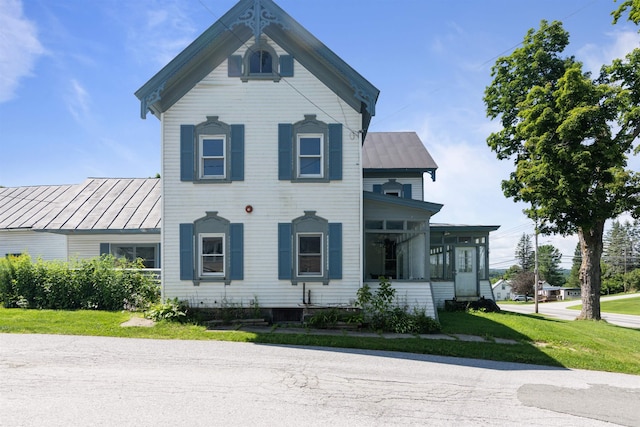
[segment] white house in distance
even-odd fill
[[[500,279],[492,285],[493,294],[496,301],[507,300],[511,300],[513,295],[511,284],[510,280],[504,279]]]
[[[493,298],[488,278],[488,236],[497,226],[460,226],[430,223],[442,205],[424,201],[424,173],[435,179],[436,164],[415,133],[368,133],[379,91],[271,0],[241,0],[137,91],[143,119],[149,111],[160,120],[162,152],[162,297],[186,300],[194,307],[218,307],[229,302],[248,306],[254,303],[272,311],[274,320],[300,318],[304,307],[351,306],[364,282],[377,287],[379,275],[389,277],[399,297],[409,305],[423,307],[434,318],[446,299]]]

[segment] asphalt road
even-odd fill
[[[294,347],[211,341],[173,341],[71,336],[0,334],[0,426],[250,426],[387,426],[410,425],[461,426],[640,426],[640,376],[401,353]]]
[[[565,320],[574,320],[580,314],[580,310],[569,309],[568,307],[581,304],[581,300],[572,300],[559,302],[541,303],[538,304],[538,313],[541,314]],[[601,312],[601,318],[612,324],[625,327],[640,329],[640,316]],[[498,304],[502,310],[516,312],[526,314],[534,313],[535,305],[530,303],[518,303]],[[601,302],[609,300],[613,300],[640,297],[640,294],[627,294],[601,297]]]

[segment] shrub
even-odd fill
[[[352,325],[357,325],[361,324],[363,319],[361,314],[353,311],[342,310],[337,308],[332,308],[327,310],[322,310],[314,314],[305,320],[305,326],[307,327],[321,329],[332,329],[337,327],[339,323],[344,323]]]
[[[358,290],[357,297],[357,304],[362,308],[362,317],[371,329],[387,332],[420,334],[436,332],[440,330],[440,325],[436,320],[426,315],[426,310],[414,308],[413,313],[409,312],[407,306],[398,304],[395,296],[396,292],[387,278],[380,277],[380,285],[375,294],[371,292],[370,287],[366,284]]]
[[[0,301],[7,308],[20,306],[26,308],[51,309],[94,309],[107,310],[138,309],[144,308],[159,299],[159,290],[152,278],[139,269],[140,264],[124,262],[108,256],[73,262],[43,261],[39,259],[34,263],[28,255],[0,259]]]
[[[177,298],[167,300],[163,303],[157,303],[152,305],[144,314],[145,317],[154,321],[169,321],[182,322],[186,321],[189,308],[188,304],[184,301],[179,301]]]

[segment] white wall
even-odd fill
[[[46,261],[57,260],[66,260],[67,254],[67,240],[65,235],[43,232],[37,232],[30,230],[2,230],[0,233],[0,257],[4,257],[6,254],[27,253],[34,259],[40,258]]]
[[[201,307],[219,305],[224,298],[231,302],[246,304],[257,296],[261,307],[298,307],[302,302],[302,287],[277,279],[277,224],[302,216],[305,210],[315,210],[317,215],[329,221],[343,223],[343,280],[331,280],[328,286],[309,282],[306,287],[312,291],[312,302],[320,304],[349,304],[361,282],[361,162],[360,115],[327,88],[297,62],[294,67],[295,76],[279,82],[254,80],[244,83],[238,78],[228,78],[226,61],[162,115],[163,154],[162,174],[163,180],[163,290],[165,298],[184,298]],[[244,224],[244,280],[232,282],[230,286],[219,283],[202,283],[197,287],[190,281],[179,281],[179,223],[190,223],[204,216],[206,211],[218,211],[218,215],[232,222]],[[180,125],[202,123],[208,115],[219,116],[219,120],[228,124],[245,124],[245,181],[222,184],[197,184],[180,181],[179,172]],[[304,114],[316,114],[319,121],[343,124],[343,180],[326,183],[295,183],[278,180],[278,123],[296,123],[304,118]],[[245,213],[245,205],[253,206],[253,213]],[[285,54],[283,50],[276,48],[277,54]],[[244,54],[244,46],[236,54]]]
[[[160,233],[131,233],[113,234],[115,233],[103,234],[92,233],[88,234],[72,234],[68,236],[68,258],[72,259],[76,258],[81,259],[86,259],[96,257],[100,255],[100,243],[137,244],[155,244],[160,243],[161,237]]]

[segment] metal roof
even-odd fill
[[[160,179],[154,178],[89,178],[79,185],[0,188],[0,229],[27,229],[53,231],[125,231],[160,230]]]
[[[75,186],[71,185],[62,185],[58,186],[32,186],[5,188],[0,188],[0,229],[28,229],[57,207],[60,202],[68,199],[71,195]]]
[[[363,146],[363,169],[375,169],[382,170],[386,169],[420,171],[424,172],[431,171],[435,171],[438,167],[428,151],[418,136],[415,132],[369,132],[366,136]]]

